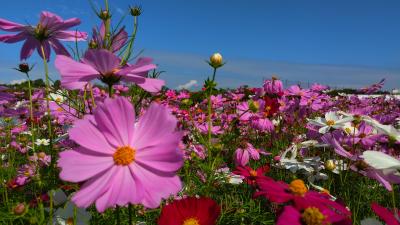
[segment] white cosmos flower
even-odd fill
[[[396,140],[396,141],[400,141],[400,131],[395,128],[394,126],[388,125],[384,125],[379,122],[376,120],[368,116],[362,115],[361,114],[360,118],[368,124],[374,127],[378,132],[386,135]],[[342,115],[350,117],[351,116],[353,116],[351,114],[341,111],[337,112]]]
[[[372,126],[376,129],[378,130],[378,132],[382,133],[389,136],[397,141],[400,141],[400,131],[398,130],[394,127],[390,125],[384,125],[378,122],[378,121],[367,116],[363,116],[363,120],[367,123]]]
[[[362,220],[361,221],[361,225],[382,225],[384,224],[374,218],[367,218]]]
[[[221,168],[217,170],[216,171],[216,178],[220,180],[225,183],[235,184],[239,184],[243,183],[243,177],[239,175],[231,173],[228,167],[223,167],[225,168]]]
[[[68,225],[73,223],[74,213],[74,208],[76,208],[76,219],[76,225],[88,225],[90,224],[91,214],[88,212],[83,208],[77,208],[76,207],[73,202],[68,201],[65,206],[64,208],[58,208],[54,215],[53,221],[52,225]]]
[[[59,104],[64,102],[65,98],[63,95],[63,92],[62,91],[58,91],[55,93],[50,93],[50,100],[52,100],[58,103],[59,103]]]
[[[35,142],[36,145],[39,146],[43,145],[44,146],[48,146],[50,143],[49,139],[37,139]]]
[[[297,144],[292,144],[289,148],[284,151],[280,157],[280,160],[278,166],[282,167],[289,170],[293,173],[295,173],[300,170],[304,170],[307,174],[309,174],[315,171],[315,168],[317,168],[321,165],[321,161],[319,157],[311,157],[302,159],[301,161],[297,160],[298,146]],[[290,157],[286,157],[288,153],[290,153]]]
[[[346,122],[343,126],[342,128],[345,132],[346,134],[351,135],[357,135],[359,132],[357,128],[350,122]]]
[[[400,173],[396,170],[400,169],[400,160],[397,159],[389,155],[379,151],[364,151],[362,157],[363,157],[365,162],[375,169],[380,170],[385,174],[391,174],[400,175]]]
[[[309,124],[311,124],[320,127],[319,132],[320,133],[324,134],[328,132],[331,128],[337,129],[341,128],[348,122],[353,121],[353,117],[351,116],[343,116],[339,115],[335,112],[330,111],[332,112],[327,112],[324,117],[325,118],[318,117],[312,120],[313,119],[308,119]]]

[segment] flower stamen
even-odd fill
[[[304,183],[304,181],[300,179],[295,179],[297,180],[293,180],[289,185],[289,189],[294,195],[303,196],[308,190]]]
[[[135,149],[130,147],[131,146],[123,146],[118,148],[117,148],[116,152],[113,155],[114,162],[116,165],[120,165],[124,166],[128,165],[134,161],[135,157],[136,150]]]

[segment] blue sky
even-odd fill
[[[115,23],[126,11],[129,5],[140,4],[144,10],[140,22],[135,51],[144,50],[143,55],[153,57],[161,70],[166,70],[162,78],[166,80],[169,87],[174,88],[196,79],[200,84],[212,72],[204,61],[214,52],[221,52],[227,63],[219,72],[218,77],[219,85],[225,87],[246,84],[260,87],[262,79],[276,74],[283,79],[313,83],[318,82],[340,87],[360,87],[379,81],[383,76],[387,78],[386,89],[400,88],[400,12],[400,1],[393,0],[338,0],[334,1],[306,0],[251,0],[247,1],[231,0],[227,1],[205,0],[192,1],[182,0],[146,0],[139,1],[109,0],[114,17]],[[48,10],[56,13],[64,18],[79,17],[83,21],[78,29],[90,32],[92,27],[99,22],[91,10],[88,0],[13,0],[0,8],[0,17],[18,22],[36,24],[41,10]],[[23,43],[7,44],[0,43],[0,81],[8,81],[24,78],[10,69],[18,64],[19,50]],[[28,62],[38,64],[33,76],[42,77],[41,61],[36,56],[30,58]],[[129,31],[131,26],[129,15],[124,21]],[[58,74],[52,65],[51,72],[53,77],[57,78]],[[94,1],[100,7],[104,1]]]

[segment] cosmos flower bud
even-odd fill
[[[100,18],[101,19],[104,21],[105,21],[111,18],[111,15],[109,11],[107,10],[101,10],[101,11],[98,15]]]
[[[26,209],[26,207],[24,203],[18,203],[13,209],[14,214],[16,215],[20,215],[24,214],[24,213]]]
[[[20,72],[26,73],[30,71],[31,70],[28,64],[29,63],[22,63],[20,64],[19,64],[18,68]]]
[[[332,171],[336,168],[335,162],[332,160],[328,160],[324,163],[325,169]]]
[[[223,64],[223,59],[221,54],[219,53],[215,53],[210,57],[210,61],[209,64],[214,68],[218,68],[222,66]]]
[[[99,46],[98,45],[96,41],[92,39],[89,43],[89,48],[91,49],[95,49]]]
[[[130,11],[131,15],[136,17],[141,15],[142,11],[141,7],[139,6],[133,6],[135,7],[130,7]]]

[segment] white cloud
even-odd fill
[[[26,79],[20,79],[16,80],[11,80],[10,83],[12,85],[19,84],[23,83],[27,81]]]
[[[185,89],[189,89],[194,86],[197,86],[197,82],[198,84],[197,80],[190,80],[190,81],[184,84],[178,86],[177,88],[178,90]]]

